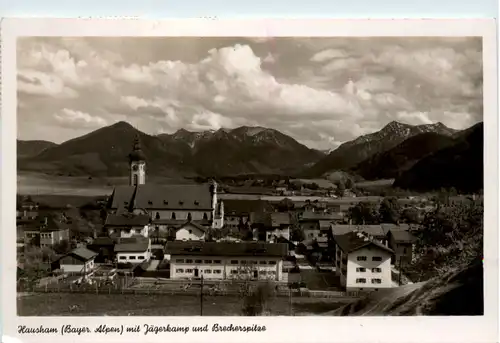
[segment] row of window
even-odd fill
[[[130,260],[143,260],[146,258],[142,255],[136,256],[132,255],[130,256],[128,256],[129,261]],[[119,260],[127,260],[127,257],[127,256],[121,256],[120,255]]]
[[[212,270],[208,269],[204,269],[206,270],[203,270],[203,274],[221,274],[223,270],[217,269]],[[177,270],[176,268],[176,273],[189,273],[189,274],[194,272],[194,269],[186,269],[178,268]],[[241,274],[248,274],[251,272],[247,271],[237,270],[232,270],[231,273],[232,275]],[[276,271],[259,271],[258,274],[261,275],[276,275]]]
[[[161,219],[160,213],[158,212],[157,211],[154,218],[158,220]],[[192,215],[193,214],[189,213],[187,215],[187,220],[192,220]],[[171,217],[171,219],[176,219],[176,213],[174,212],[172,212]],[[208,220],[208,214],[206,213],[203,214],[203,219],[206,220]]]
[[[358,256],[357,259],[357,261],[367,261],[367,256]],[[374,261],[382,261],[382,257],[378,256],[373,256],[371,260]]]
[[[223,272],[219,269],[216,269],[212,271],[213,270],[207,269],[202,271],[204,272],[202,273],[207,274],[212,274],[213,271],[213,274],[220,274]],[[181,269],[176,269],[176,273],[193,273],[194,269],[184,269],[186,270],[179,268]]]
[[[382,271],[382,269],[380,268],[373,268],[371,269],[372,273],[381,273]],[[360,272],[366,272],[366,268],[362,267],[359,267],[355,269],[357,270],[355,271]]]
[[[178,263],[182,263],[191,264],[189,263],[200,264],[202,263],[207,264],[220,264],[223,262],[220,260],[208,260],[194,259],[196,260],[190,259],[176,259],[175,262]],[[254,264],[267,265],[267,264],[272,265],[276,265],[276,261],[254,261],[240,260],[242,261],[236,260],[232,260],[231,259],[230,264],[235,265],[241,264],[242,265],[250,264],[250,265]]]
[[[382,280],[378,278],[373,278],[372,280],[371,278],[371,283],[374,284],[381,284],[382,282]],[[366,283],[366,278],[357,278],[356,281],[356,283]]]

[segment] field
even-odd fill
[[[148,295],[94,294],[50,293],[40,293],[30,295],[18,296],[17,305],[19,316],[145,316],[200,316],[200,298],[195,296]],[[238,297],[222,296],[204,296],[203,309],[203,316],[239,316],[242,312],[243,299]],[[292,298],[292,313],[299,316],[321,314],[335,310],[346,304],[336,300],[316,298]],[[272,315],[281,316],[290,314],[290,302],[288,297],[279,297],[273,299],[268,305]],[[78,309],[70,311],[69,307],[77,305]]]

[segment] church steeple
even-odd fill
[[[143,151],[142,151],[139,134],[137,134],[134,142],[133,151],[129,154],[130,172],[130,185],[134,186],[138,185],[145,184],[146,162],[146,157]]]

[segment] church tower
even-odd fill
[[[134,142],[134,146],[133,151],[129,154],[130,170],[130,185],[133,186],[145,184],[146,178],[146,157],[141,148],[139,135],[137,135]]]

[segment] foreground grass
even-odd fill
[[[152,316],[200,316],[200,298],[193,296],[147,295],[134,295],[104,294],[100,295],[90,294],[50,293],[38,293],[17,298],[17,311],[20,316]],[[204,296],[203,309],[203,316],[240,316],[242,312],[243,299],[238,297],[220,296]],[[292,308],[294,315],[309,315],[320,314],[340,308],[343,304],[326,299],[294,298],[292,302]],[[280,297],[272,300],[268,305],[272,315],[278,316],[283,315],[290,315],[290,303],[288,298]],[[78,305],[78,310],[70,311],[69,306]]]

